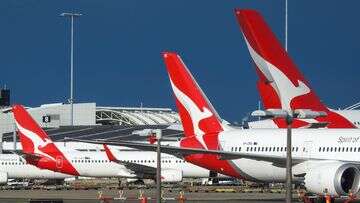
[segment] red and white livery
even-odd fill
[[[327,113],[327,117],[321,117],[314,119],[307,119],[303,120],[297,119],[293,122],[293,127],[306,127],[313,123],[324,123],[329,128],[356,128],[360,120],[360,110],[350,110],[338,111],[327,108],[327,106],[323,104],[310,85],[283,47],[263,18],[256,10],[249,10],[235,9],[237,19],[240,25],[247,46],[256,68],[256,72],[259,78],[257,82],[257,86],[265,109],[285,109],[289,110],[300,109],[309,109],[315,111],[323,111]],[[250,127],[263,127],[286,128],[286,123],[283,118],[250,123]]]

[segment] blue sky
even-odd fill
[[[30,106],[37,106],[44,103],[63,102],[69,97],[69,21],[59,16],[60,13],[76,11],[85,14],[75,23],[75,98],[77,102],[95,102],[99,105],[140,106],[141,101],[145,106],[175,108],[169,83],[160,52],[166,50],[177,51],[181,56],[221,116],[230,121],[240,120],[249,112],[256,109],[259,98],[255,85],[257,77],[234,14],[234,8],[250,8],[259,10],[280,39],[284,41],[284,0],[207,1],[203,0],[194,1],[136,0],[96,0],[66,0],[62,1],[30,0],[23,1],[9,0],[0,4],[1,19],[0,52],[0,86],[7,85],[12,91],[12,101]],[[335,108],[348,106],[360,100],[359,91],[359,80],[360,72],[358,62],[360,51],[360,27],[358,23],[360,2],[355,0],[341,1],[332,0],[314,1],[289,1],[289,52],[321,99],[329,106]]]

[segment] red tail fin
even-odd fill
[[[37,167],[44,169],[48,169],[53,171],[57,171],[73,175],[80,175],[63,154],[50,139],[47,134],[35,121],[24,108],[23,106],[19,105],[13,105],[12,109],[16,123],[19,133],[20,140],[23,148],[24,153],[28,154],[35,155],[42,157],[47,160],[43,162],[39,162],[35,163]]]
[[[176,103],[182,122],[185,134],[185,136],[195,136],[193,135],[201,136],[206,134],[217,133],[223,131],[220,119],[217,113],[187,68],[180,57],[176,53],[168,52],[164,52],[163,56],[167,69],[172,88],[176,99]]]
[[[330,111],[320,100],[313,90],[311,89],[309,84],[301,73],[275,36],[260,14],[256,10],[239,9],[235,9],[236,15],[241,28],[250,53],[256,67],[256,71],[259,77],[257,85],[261,95],[265,109],[274,108],[280,108],[289,110],[300,109],[310,109],[316,111],[324,111],[328,113],[327,117],[315,119],[322,122],[329,123],[328,128],[354,128],[353,124],[339,114]]]
[[[39,154],[44,155],[44,150],[52,150],[47,147],[48,148],[44,148],[49,144],[53,144],[51,140],[43,129],[38,125],[24,108],[23,106],[19,105],[14,105],[12,109],[18,130],[19,130],[19,135],[23,150],[25,153],[32,154],[36,153]],[[41,148],[43,150],[38,150]]]
[[[266,85],[271,86],[277,94],[277,98],[263,98],[263,102],[266,108],[274,108],[272,101],[276,100],[280,101],[281,106],[275,108],[292,109],[310,109],[320,111],[327,110],[315,93],[310,87],[308,83],[275,36],[260,14],[256,10],[237,9],[236,12],[237,18],[242,30],[244,37],[253,60],[256,66],[257,73],[260,79],[262,88],[259,88],[260,91],[264,90]],[[263,96],[265,93],[261,93]]]

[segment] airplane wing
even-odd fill
[[[193,148],[186,148],[167,145],[161,145],[161,152],[173,155],[182,158],[190,155],[197,154],[209,154],[218,155],[219,159],[225,160],[229,160],[245,158],[250,159],[261,161],[265,161],[272,162],[277,165],[285,165],[286,161],[286,157],[277,156],[271,155],[260,154],[239,152],[234,152],[218,150],[212,150]],[[114,142],[104,141],[73,139],[75,138],[67,138],[67,140],[97,144],[102,144],[118,146],[124,146],[138,149],[146,151],[156,151],[157,145],[152,144],[135,142],[121,141]],[[293,164],[300,163],[307,160],[294,157],[292,159]]]
[[[111,151],[109,147],[105,144],[103,144],[106,154],[110,161],[120,164],[127,168],[129,170],[130,170],[138,176],[136,177],[142,177],[140,178],[147,177],[154,177],[156,174],[156,168],[154,167],[147,166],[145,165],[127,161],[122,161],[117,159]]]

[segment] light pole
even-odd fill
[[[69,101],[70,105],[70,123],[72,127],[74,123],[73,118],[73,105],[74,101],[73,94],[73,41],[74,25],[73,27],[74,22],[74,18],[79,17],[83,14],[77,13],[63,13],[59,15],[65,17],[69,17],[71,21],[71,49],[70,58],[71,56],[70,63],[70,97]]]
[[[286,198],[286,203],[292,203],[292,127],[293,119],[297,118],[302,119],[313,119],[319,117],[323,117],[327,115],[327,112],[317,111],[313,111],[309,109],[283,110],[285,109],[270,109],[266,110],[257,110],[251,113],[252,116],[271,118],[284,118],[286,122],[287,126],[287,133],[286,162],[286,195],[285,200]]]
[[[288,51],[288,0],[285,0],[285,51]]]
[[[157,191],[156,195],[157,203],[161,203],[161,144],[162,130],[160,129],[159,129],[155,130],[155,131],[157,142],[157,162],[156,179],[156,185]]]

